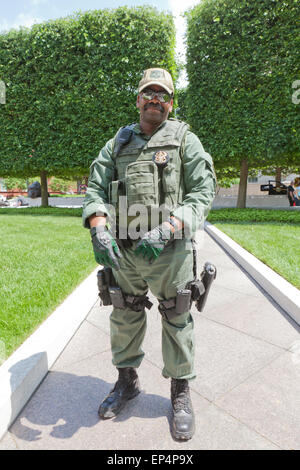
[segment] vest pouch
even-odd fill
[[[147,206],[152,206],[159,207],[158,172],[157,167],[152,161],[137,161],[128,165],[126,169],[125,179],[126,191],[128,206],[135,204],[141,204]]]
[[[112,181],[109,185],[109,203],[113,205],[115,207],[117,207],[119,202],[119,196],[124,195],[125,195],[124,186],[124,182],[120,180],[116,180],[118,181]]]
[[[171,165],[167,165],[163,170],[163,174],[162,178],[163,186],[164,193],[172,193],[176,192],[176,189],[178,184],[177,179],[176,172],[175,168]]]
[[[163,190],[162,201],[165,206],[169,209],[173,209],[177,206],[180,181],[180,173],[176,170],[174,166],[169,164],[163,169],[162,180],[162,186]]]

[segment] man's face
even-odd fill
[[[173,98],[168,102],[161,102],[158,98],[158,96],[154,96],[151,100],[143,98],[143,92],[152,90],[154,92],[164,92],[167,94],[166,90],[160,86],[156,85],[150,85],[138,95],[137,100],[137,107],[140,111],[140,122],[146,122],[156,124],[160,124],[167,119],[169,114],[172,110],[173,106]]]

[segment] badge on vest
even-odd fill
[[[170,159],[168,153],[162,150],[158,150],[153,156],[152,159],[155,164],[159,167],[163,167],[167,165]]]

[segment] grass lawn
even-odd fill
[[[215,222],[214,225],[229,236],[243,247],[283,277],[296,287],[300,289],[300,224],[273,222],[236,222],[232,223],[228,222]]]
[[[0,250],[1,254],[0,289],[0,345],[5,347],[5,357],[9,356],[72,291],[82,281],[88,276],[97,265],[94,258],[90,241],[90,232],[82,227],[80,209],[38,208],[28,209],[0,209]]]

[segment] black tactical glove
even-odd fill
[[[149,259],[150,265],[159,256],[165,247],[168,242],[173,238],[173,234],[170,229],[166,224],[161,224],[145,234],[138,243],[136,247],[135,252],[137,255],[141,254]]]
[[[98,263],[104,266],[108,266],[112,267],[116,270],[119,270],[120,268],[117,258],[122,258],[122,256],[116,242],[110,233],[105,226],[97,226],[90,229],[95,258]]]

